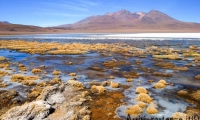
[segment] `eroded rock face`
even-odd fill
[[[14,107],[9,110],[3,115],[2,115],[0,119],[3,120],[56,120],[54,119],[64,120],[69,119],[74,116],[78,116],[78,118],[83,119],[87,114],[87,116],[91,114],[91,112],[87,109],[90,107],[84,106],[88,104],[83,104],[87,101],[91,101],[91,97],[89,96],[87,91],[81,92],[83,91],[78,90],[73,86],[68,83],[57,86],[59,87],[49,86],[45,87],[35,101],[30,102],[25,104],[21,106]],[[82,109],[82,113],[78,112]]]
[[[39,100],[41,101],[35,101],[27,104],[23,104],[25,105],[15,107],[6,112],[7,113],[2,116],[2,120],[39,120],[43,119],[51,112],[53,108],[45,101]]]

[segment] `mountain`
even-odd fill
[[[64,29],[65,28],[47,28],[49,27],[45,28],[36,26],[29,25],[13,24],[6,21],[0,21],[0,35],[18,34],[23,34],[27,33],[28,34],[33,34],[31,33],[35,34],[44,33],[49,33],[58,32]]]
[[[136,31],[138,30],[143,31],[141,30],[148,31],[160,31],[158,30],[167,31],[189,31],[187,32],[195,31],[199,31],[200,33],[200,25],[199,23],[195,23],[183,22],[175,19],[171,17],[166,14],[156,10],[152,10],[147,13],[143,12],[135,12],[133,13],[124,9],[117,12],[105,13],[107,14],[101,15],[91,16],[77,22],[73,24],[67,24],[56,26],[56,28],[63,28],[74,31],[78,30],[79,31],[93,31],[97,30],[114,31],[119,31],[119,32],[124,30],[131,31]]]
[[[6,21],[0,21],[0,23],[7,24],[12,24]]]
[[[123,9],[117,12],[109,12],[103,15],[96,15],[88,17],[73,24],[66,24],[53,27],[41,27],[29,25],[13,24],[6,21],[0,21],[0,35],[15,34],[30,34],[51,33],[84,33],[88,32],[92,33],[98,32],[102,33],[107,32],[118,32],[122,33],[122,32],[126,33],[135,32],[200,32],[200,23],[185,22],[177,20],[171,17],[166,14],[156,10],[152,10],[146,13],[144,12],[135,12],[133,13],[127,10]]]

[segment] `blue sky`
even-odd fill
[[[163,12],[176,19],[189,22],[200,22],[200,0],[0,0],[0,21],[6,21],[17,24],[22,24],[42,26],[44,27],[49,26],[53,26],[62,24],[73,23],[78,21],[86,17],[93,15],[102,15],[108,12],[113,12],[118,11],[122,9],[126,9],[132,12],[140,12],[138,11],[148,12],[153,9]]]

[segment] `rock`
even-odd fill
[[[48,86],[44,88],[41,93],[40,96],[37,97],[37,100],[45,100],[49,97],[47,96],[50,96],[50,94],[52,94],[56,92],[57,90],[57,88],[53,86]]]
[[[2,120],[26,120],[24,119],[29,120],[39,120],[43,119],[51,113],[52,109],[50,105],[46,102],[41,100],[42,101],[36,101],[26,104],[25,104],[21,106],[14,107],[8,111],[2,116]]]
[[[48,97],[48,99],[46,101],[50,104],[52,105],[56,103],[62,103],[65,99],[65,97],[63,96],[64,95],[59,92],[57,93],[56,93]]]

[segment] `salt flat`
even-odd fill
[[[112,37],[127,38],[200,38],[200,33],[137,33],[133,34],[115,34],[99,35],[99,37],[103,36],[101,37]]]

